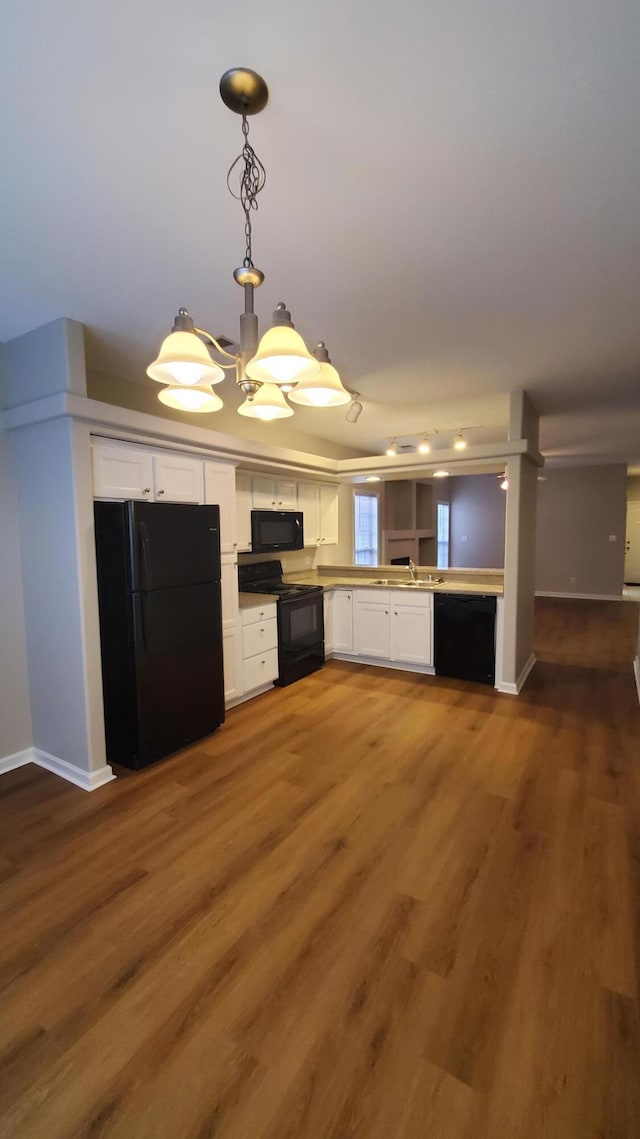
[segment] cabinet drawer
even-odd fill
[[[244,661],[244,688],[246,692],[265,684],[276,679],[278,675],[278,658],[277,649],[270,649]]]
[[[424,590],[416,589],[406,589],[404,590],[393,590],[391,597],[391,604],[396,608],[432,608],[433,594]]]
[[[276,618],[276,603],[266,603],[263,605],[257,605],[250,608],[241,610],[241,623],[243,627],[253,624],[262,622]]]
[[[263,654],[268,650],[277,649],[277,622],[275,618],[258,623],[254,623],[242,628],[243,656],[245,660],[258,654]]]

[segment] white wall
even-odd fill
[[[10,440],[0,431],[0,699],[0,759],[20,752],[32,746],[32,731],[27,672],[27,661],[17,502],[11,457]]]
[[[572,594],[600,597],[619,597],[623,589],[627,478],[624,463],[589,467],[545,468],[543,481],[538,482],[538,505],[535,586],[537,592]],[[610,535],[615,536],[615,541],[608,540]]]

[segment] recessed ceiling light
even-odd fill
[[[380,481],[380,476],[366,476],[364,481],[371,482],[375,482]]]
[[[445,470],[437,470],[433,472],[433,477],[440,478],[449,477],[449,472]]]

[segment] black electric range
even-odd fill
[[[277,601],[279,677],[276,683],[284,687],[323,666],[324,657],[323,588],[317,585],[301,585],[282,582],[282,563],[278,560],[238,566],[239,592],[273,594]]]

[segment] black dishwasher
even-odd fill
[[[495,633],[496,597],[492,595],[436,593],[434,597],[435,607],[434,641],[436,674],[495,685]]]

